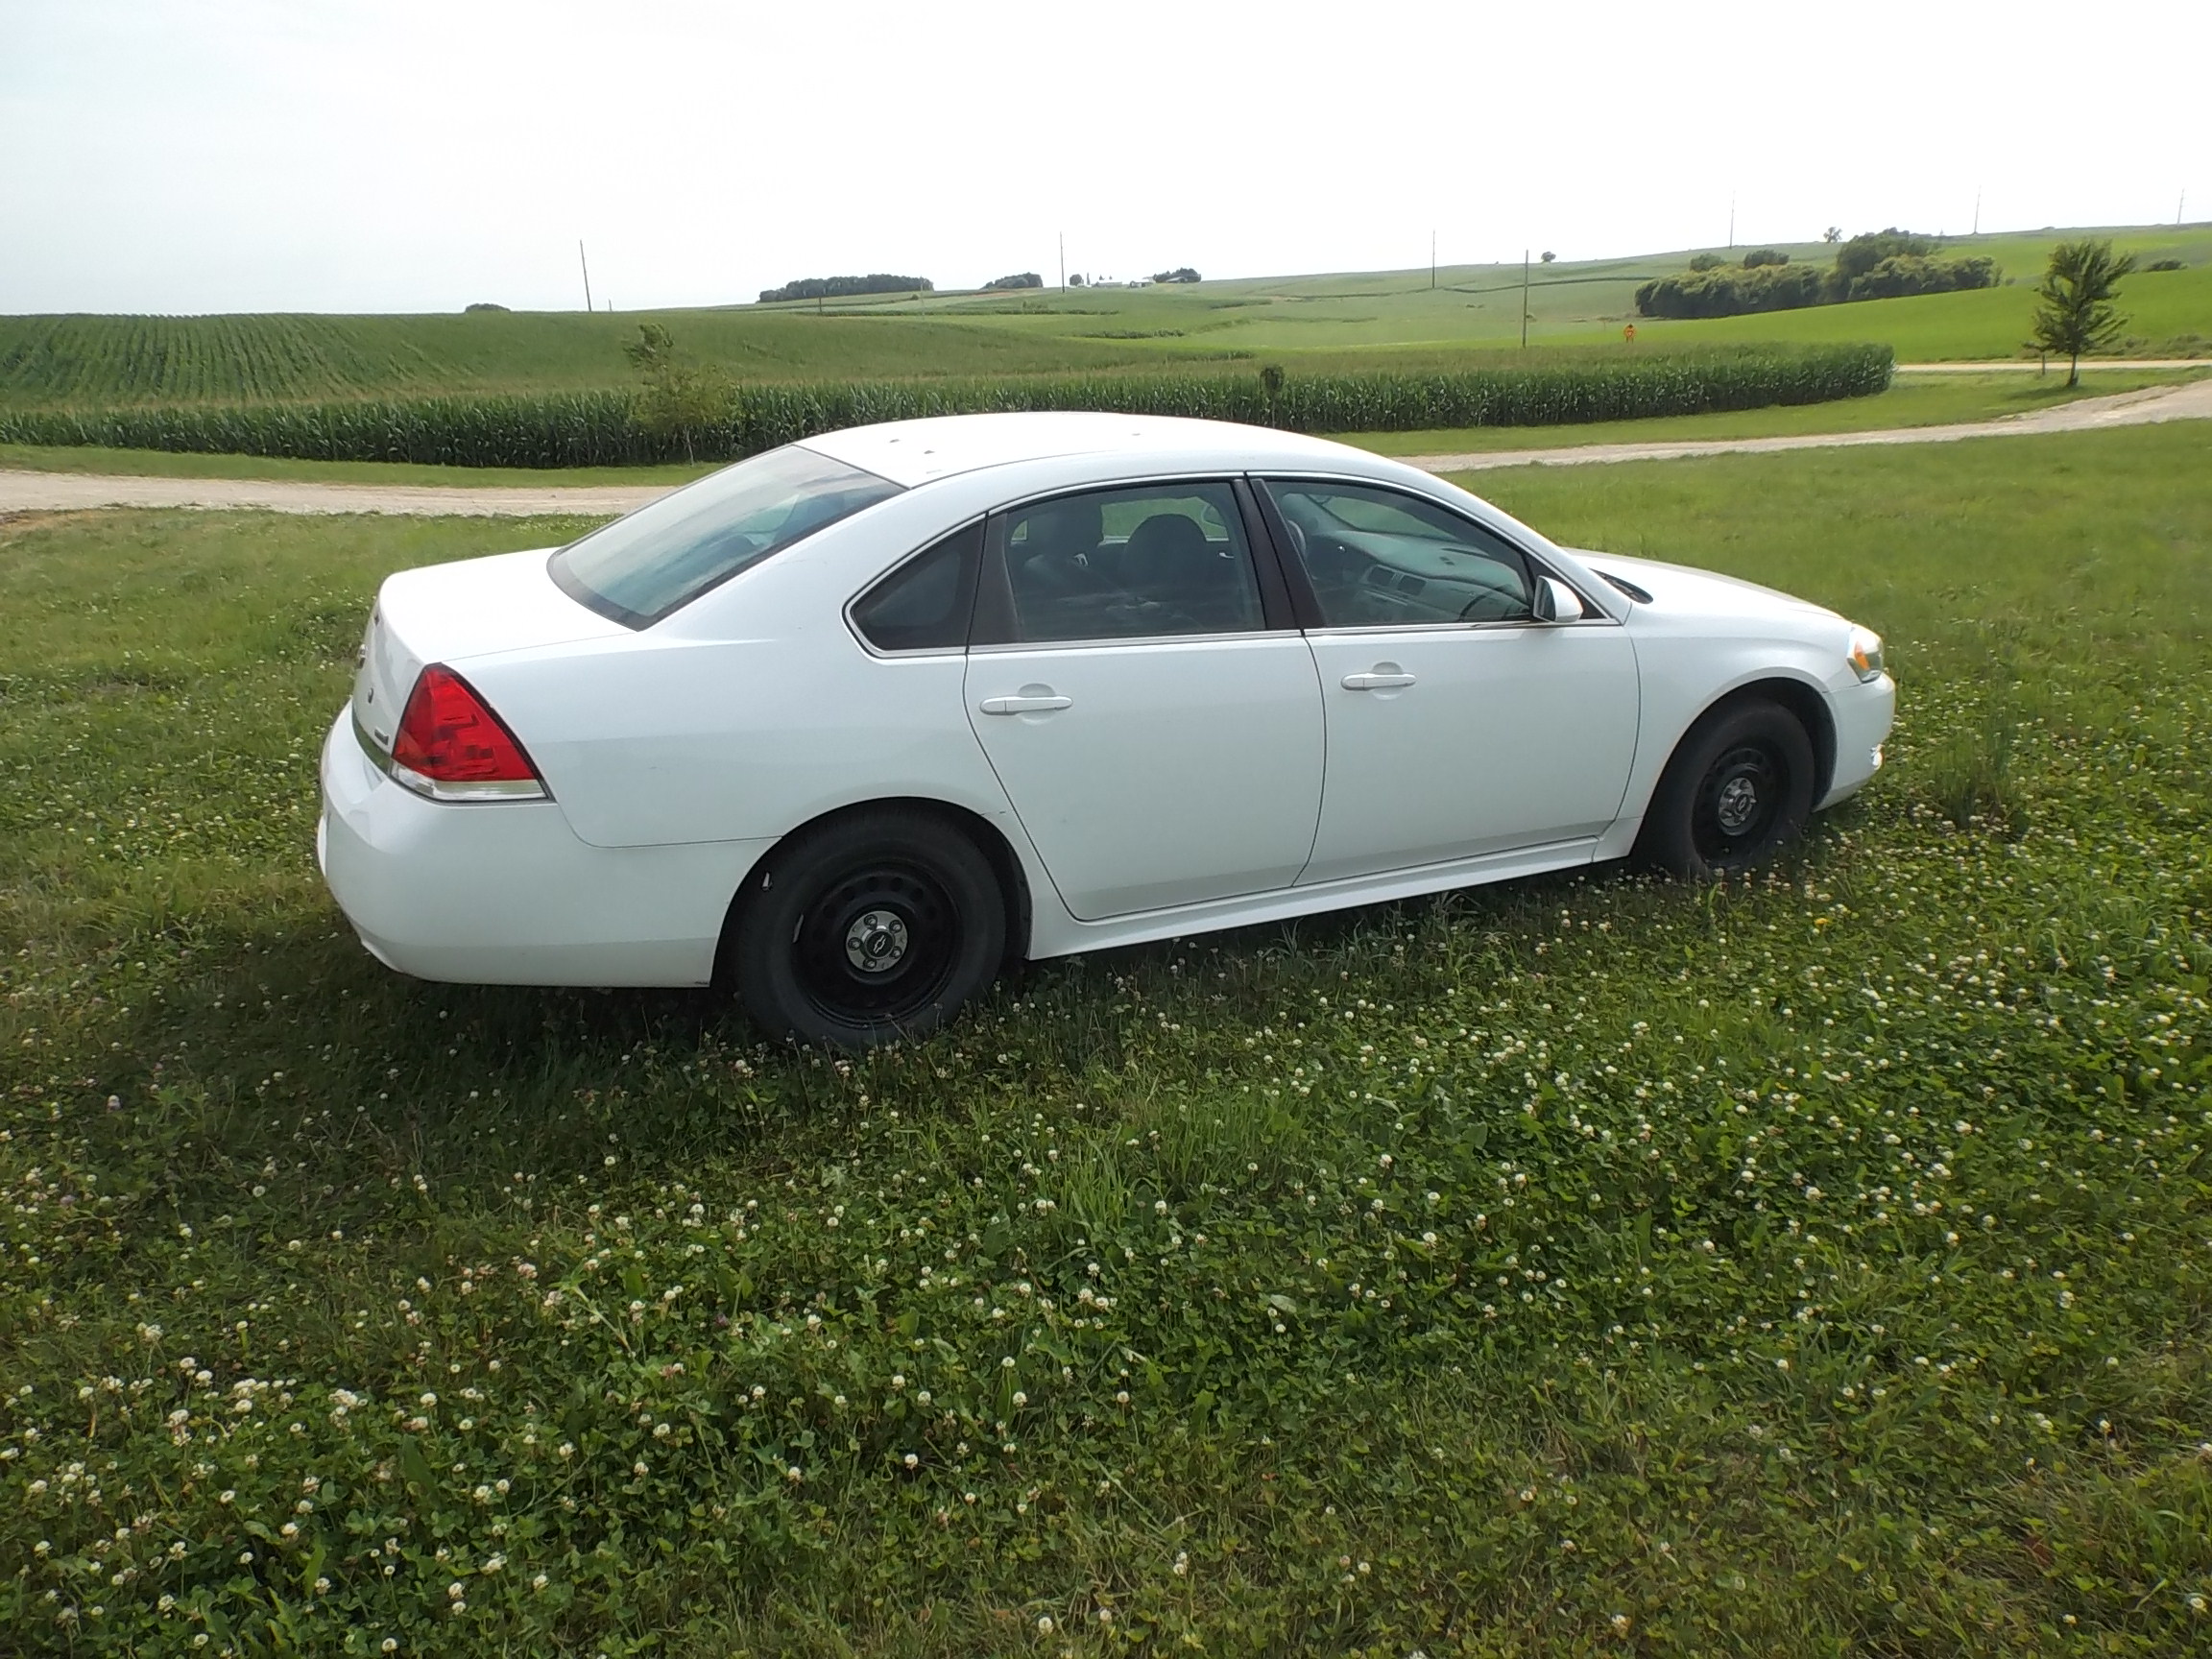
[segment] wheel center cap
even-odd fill
[[[845,936],[844,949],[848,960],[854,969],[865,974],[883,974],[896,967],[906,953],[909,942],[908,927],[900,916],[890,910],[873,909],[863,913],[853,922]]]
[[[1731,835],[1740,834],[1750,825],[1760,807],[1757,785],[1750,778],[1739,775],[1727,781],[1719,790],[1716,804],[1716,815],[1721,830]]]

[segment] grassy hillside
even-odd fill
[[[458,316],[0,317],[0,407],[94,406],[598,390],[633,383],[621,348],[645,321],[665,325],[685,352],[741,381],[781,382],[868,378],[953,377],[1278,362],[1304,373],[1357,367],[1467,368],[1518,350],[1523,270],[1516,264],[1428,270],[1243,279],[1167,287],[863,298],[819,306],[805,302],[620,315],[498,312]],[[2015,356],[2026,330],[2030,282],[2058,232],[1954,239],[1949,248],[1994,256],[2016,285],[1977,293],[1862,303],[1716,322],[1638,322],[1638,349],[1769,341],[1891,343],[1902,360]],[[1527,295],[1531,343],[1618,350],[1637,283],[1685,268],[1691,250],[1532,268]],[[2212,339],[2212,227],[2105,231],[2143,259],[2182,257],[2191,270],[2132,277],[2124,290],[2135,335],[2155,346],[2192,335]],[[1834,251],[1817,243],[1786,248],[1797,259],[1826,264]]]
[[[353,941],[315,874],[315,761],[377,579],[392,568],[559,539],[566,524],[86,513],[0,529],[0,1647],[18,1655],[253,1654],[974,1656],[1162,1653],[2032,1656],[2204,1653],[2212,1590],[2212,1252],[2211,1019],[2212,423],[2158,430],[1519,474],[1481,487],[1562,540],[1712,565],[1838,606],[1886,633],[1905,688],[1884,775],[1769,877],[1703,889],[1594,874],[1041,966],[933,1041],[849,1062],[773,1049],[713,998],[430,986],[384,972]]]
[[[2040,274],[2040,260],[2022,267],[2018,283],[1986,290],[1871,301],[1761,315],[1708,320],[1639,322],[1639,339],[1675,347],[1728,343],[1882,341],[1890,344],[1902,362],[2023,357],[2032,304],[2031,278]],[[2176,272],[2139,272],[2122,283],[2120,308],[2127,318],[2128,349],[2152,355],[2212,355],[2212,264]]]

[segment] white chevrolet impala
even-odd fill
[[[396,970],[434,980],[605,986],[731,985],[762,1027],[809,1042],[862,1046],[935,1027],[1010,963],[1382,901],[1628,856],[1692,876],[1751,865],[1877,771],[1895,701],[1876,636],[1814,604],[1695,569],[1566,549],[1438,477],[1330,442],[1229,424],[1087,414],[957,417],[838,431],[739,463],[559,548],[399,572],[379,592],[351,698],[324,748],[319,850],[327,883],[370,951]]]

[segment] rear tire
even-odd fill
[[[777,848],[748,880],[733,948],[733,977],[739,1001],[757,1024],[780,1039],[856,1049],[926,1035],[992,982],[1006,951],[1005,900],[988,860],[967,836],[933,813],[888,808],[852,814]]]
[[[1686,735],[1664,773],[1647,810],[1636,852],[1641,862],[1686,878],[1699,878],[1758,866],[1801,830],[1813,809],[1815,763],[1812,742],[1799,719],[1777,704],[1760,700],[1723,708],[1706,716]]]

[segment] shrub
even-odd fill
[[[465,306],[465,314],[493,313],[507,313],[511,308],[496,302],[473,302]]]
[[[1879,392],[1888,384],[1892,356],[1886,346],[1829,346],[1473,370],[1270,375],[1193,373],[1057,375],[970,381],[889,381],[743,386],[728,391],[713,411],[685,411],[685,421],[647,425],[637,399],[623,392],[236,406],[204,405],[0,413],[0,442],[50,445],[96,445],[318,459],[538,468],[642,464],[698,456],[733,459],[830,429],[917,417],[988,411],[1091,410],[1232,420],[1312,433],[1570,423],[1815,402]]]
[[[1994,261],[1984,255],[1949,260],[1902,254],[1884,258],[1867,271],[1851,278],[1839,299],[1854,301],[1985,288],[1996,285],[1998,274]]]
[[[1022,272],[992,279],[982,285],[984,291],[995,291],[1039,288],[1043,286],[1041,275],[1033,272]]]
[[[1749,269],[1717,268],[1646,282],[1636,290],[1635,302],[1639,315],[1667,318],[1710,318],[1798,308],[1821,303],[1827,296],[1826,278],[1816,269],[1803,266],[1768,265]]]
[[[1903,231],[1893,227],[1879,232],[1867,232],[1851,238],[1839,248],[1835,268],[1844,286],[1870,272],[1884,260],[1901,256],[1925,258],[1936,252],[1934,238]]]
[[[1789,253],[1769,248],[1763,248],[1746,252],[1742,262],[1744,268],[1751,269],[1787,265],[1791,257]]]
[[[2188,268],[2182,259],[2169,257],[2148,263],[2141,268],[2145,272],[2160,272],[2178,271]]]
[[[1200,274],[1194,269],[1187,266],[1154,274],[1152,279],[1156,283],[1198,283],[1201,279]]]
[[[1719,254],[1709,252],[1701,252],[1693,256],[1689,262],[1689,269],[1695,274],[1719,269],[1725,262]]]

